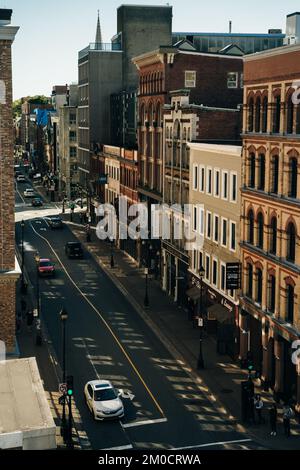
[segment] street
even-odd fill
[[[37,250],[41,257],[49,258],[55,263],[56,273],[54,279],[40,279],[42,317],[60,364],[62,360],[62,330],[59,314],[63,306],[67,309],[67,375],[74,375],[74,397],[82,419],[82,425],[93,449],[179,449],[192,448],[215,449],[241,449],[258,448],[246,434],[237,432],[225,419],[217,408],[193,380],[180,362],[175,360],[107,277],[93,258],[86,251],[83,260],[70,260],[65,257],[64,248],[66,242],[76,240],[67,225],[60,231],[51,230],[43,217],[47,214],[60,213],[59,208],[54,204],[45,204],[43,208],[37,210],[25,205],[21,197],[23,189],[31,185],[19,185],[16,200],[16,212],[17,222],[25,218],[25,266],[32,284],[36,283],[36,269],[34,257]],[[83,394],[84,385],[89,381],[97,378],[108,379],[118,388],[125,390],[125,418],[120,422],[95,422],[86,405]],[[20,222],[16,225],[18,245],[21,238]]]

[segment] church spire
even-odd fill
[[[96,39],[95,41],[97,45],[102,45],[102,38],[100,22],[100,13],[98,9],[98,15],[97,26],[96,35]]]

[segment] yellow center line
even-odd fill
[[[123,353],[134,371],[143,385],[161,415],[165,418],[165,414],[149,388],[146,383],[141,374],[135,365],[127,352],[114,332],[108,323],[104,318],[100,311],[99,311],[82,291],[69,274],[65,266],[56,252],[48,240],[37,232],[30,222],[31,227],[35,234],[47,243],[51,250],[54,254],[70,281],[79,292],[85,300],[96,313],[109,331]]]

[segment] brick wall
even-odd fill
[[[15,318],[16,304],[15,279],[9,280],[3,278],[0,273],[0,341],[4,341],[6,349],[8,353],[14,351],[15,345]]]

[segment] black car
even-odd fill
[[[62,229],[63,227],[63,223],[62,219],[58,216],[50,216],[46,218],[46,219],[51,229]]]
[[[43,206],[43,202],[42,199],[38,198],[34,198],[32,201],[32,206],[35,207],[41,207]]]
[[[65,247],[65,252],[69,259],[70,258],[77,258],[82,259],[83,257],[83,251],[82,246],[80,242],[68,242]]]

